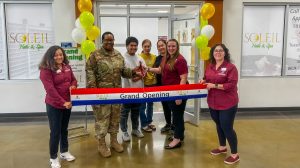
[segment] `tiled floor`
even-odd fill
[[[183,145],[180,149],[170,150],[165,150],[163,145],[167,144],[166,135],[162,134],[158,131],[151,133],[145,133],[145,138],[140,139],[134,138],[128,143],[124,143],[125,152],[121,153],[112,152],[112,158],[103,158],[97,153],[96,140],[94,139],[93,120],[89,120],[88,129],[91,135],[84,137],[76,138],[69,141],[70,145],[70,150],[77,158],[75,162],[62,162],[62,168],[115,168],[119,167],[126,168],[150,168],[154,167],[159,168],[194,168],[198,167],[209,168],[221,168],[225,167],[248,168],[300,168],[300,113],[292,113],[295,115],[287,115],[275,112],[274,115],[252,115],[248,116],[239,114],[236,119],[235,126],[239,142],[239,151],[241,160],[238,164],[231,166],[226,165],[222,162],[227,155],[215,156],[209,154],[210,150],[218,145],[214,124],[209,118],[207,114],[203,115],[198,127],[186,123],[185,141]],[[45,168],[49,167],[48,144],[49,134],[48,123],[44,121],[40,122],[12,123],[0,123],[0,168]],[[164,124],[163,119],[156,119],[156,124],[160,129]],[[121,137],[118,141],[122,142]],[[79,124],[79,121],[73,122]]]

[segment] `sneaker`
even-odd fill
[[[222,153],[227,153],[227,148],[226,148],[222,150],[221,150],[219,148],[211,150],[211,152],[209,152],[213,155],[218,155]]]
[[[71,152],[65,152],[60,154],[60,158],[68,161],[72,161],[76,159],[75,158],[74,156],[69,153]]]
[[[148,126],[152,131],[156,131],[156,126],[155,125],[151,123],[151,124],[148,125]]]
[[[163,127],[162,127],[160,131],[163,133],[169,131],[171,128],[172,127],[168,124],[167,124]]]
[[[142,130],[146,132],[152,132],[152,129],[148,126],[144,126],[146,127],[142,127]]]
[[[122,137],[123,141],[127,142],[130,141],[130,137],[128,133],[129,132],[123,132]]]
[[[236,158],[234,158],[231,156],[230,156],[228,157],[223,161],[227,164],[233,164],[239,161],[240,160],[238,155]]]
[[[58,158],[54,159],[50,159],[50,164],[51,168],[60,168],[61,166]]]
[[[132,130],[132,135],[133,135],[139,138],[143,138],[144,137],[143,133],[141,133],[138,129],[136,130]]]

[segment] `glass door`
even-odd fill
[[[175,5],[174,11],[174,15],[172,19],[172,37],[178,40],[180,47],[180,52],[185,58],[187,62],[189,71],[188,80],[190,84],[199,82],[200,69],[199,50],[194,46],[195,41],[195,37],[196,37],[200,34],[199,29],[199,14],[200,5]],[[200,104],[200,99],[189,99],[186,106],[185,113],[185,121],[190,123],[194,125],[198,125],[199,120]],[[183,8],[184,9],[190,12],[184,12]]]

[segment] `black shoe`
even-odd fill
[[[172,136],[171,135],[168,139],[169,141],[173,141],[174,137]],[[183,142],[184,138],[180,138],[180,141]]]
[[[170,130],[171,128],[172,127],[168,124],[167,124],[163,127],[162,127],[160,131],[162,132],[160,133],[164,133]]]
[[[172,147],[168,145],[165,146],[165,149],[173,149],[181,147],[182,143],[181,145],[181,142],[179,142],[174,146]]]

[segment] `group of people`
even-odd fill
[[[118,51],[114,49],[114,35],[110,32],[105,32],[102,36],[102,47],[92,53],[86,63],[87,88],[136,88],[172,85],[183,85],[188,84],[187,78],[188,74],[188,66],[184,57],[180,54],[178,41],[174,39],[157,41],[157,48],[159,52],[159,56],[150,53],[152,45],[151,41],[147,39],[143,40],[142,45],[143,50],[140,55],[136,54],[139,42],[137,38],[129,36],[126,40],[126,46],[127,52],[122,56]],[[68,126],[72,105],[70,99],[70,90],[77,88],[77,82],[70,66],[63,48],[56,46],[52,46],[46,52],[39,66],[40,72],[40,78],[46,91],[46,96],[45,100],[50,129],[50,164],[52,168],[57,168],[61,167],[57,154],[60,145],[60,158],[69,161],[75,160],[75,157],[68,151]],[[223,161],[226,163],[233,164],[240,160],[237,151],[237,137],[233,127],[234,120],[237,109],[238,100],[237,89],[238,73],[236,68],[230,61],[230,55],[228,50],[224,44],[218,44],[211,48],[210,57],[210,64],[206,69],[203,79],[199,82],[207,85],[208,92],[208,96],[207,100],[211,116],[216,124],[219,141],[219,147],[211,151],[211,154],[216,155],[227,152],[226,141],[227,140],[231,149],[231,155]],[[123,142],[130,141],[127,123],[130,114],[132,128],[131,135],[141,138],[145,136],[139,128],[145,132],[151,132],[156,130],[153,120],[153,102],[148,103],[109,104],[105,105],[92,105],[95,121],[95,130],[99,153],[104,157],[111,157],[111,152],[105,140],[105,135],[110,134],[110,147],[117,152],[123,152],[123,146],[118,142],[117,137],[120,125],[121,129]],[[161,102],[163,108],[166,124],[161,130],[161,132],[166,132],[173,129],[173,135],[169,138],[170,143],[165,146],[165,149],[172,149],[181,147],[184,139],[184,112],[187,100],[164,101]],[[139,119],[141,123],[139,127]]]

